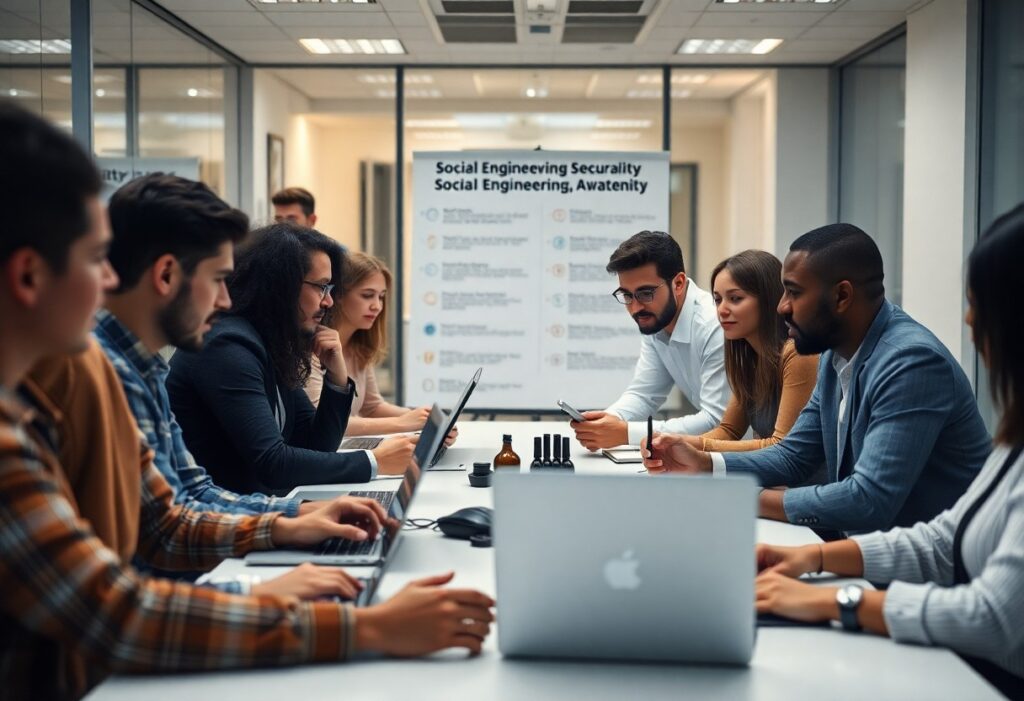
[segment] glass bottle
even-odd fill
[[[520,457],[512,450],[512,438],[510,434],[503,434],[503,443],[501,451],[494,457],[493,464],[495,469],[506,467],[519,467],[521,463]]]

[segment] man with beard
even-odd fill
[[[676,241],[665,232],[641,231],[623,242],[610,257],[606,271],[618,274],[619,286],[613,294],[635,321],[642,335],[640,356],[631,382],[620,398],[604,411],[584,412],[587,421],[571,423],[581,444],[590,451],[625,444],[638,444],[647,431],[646,419],[657,412],[675,385],[697,411],[693,414],[653,423],[658,432],[693,435],[705,433],[718,425],[731,396],[724,365],[724,339],[712,296],[686,277],[681,249]]]
[[[699,451],[669,435],[656,436],[645,463],[649,471],[755,475],[765,487],[794,487],[761,492],[761,516],[851,534],[911,525],[930,519],[954,504],[974,478],[991,450],[991,440],[980,417],[971,385],[958,362],[933,334],[884,297],[882,256],[873,240],[859,228],[848,224],[833,224],[811,231],[793,242],[783,268],[784,293],[778,307],[800,354],[821,354],[815,391],[790,433],[777,445],[749,453],[717,454]],[[827,467],[827,484],[795,488],[823,464]]]
[[[372,451],[337,452],[348,421],[354,389],[346,366],[338,333],[323,323],[333,303],[332,291],[338,282],[344,256],[338,243],[311,229],[280,222],[253,233],[253,242],[240,252],[236,269],[227,282],[233,306],[211,330],[199,352],[180,351],[173,357],[166,385],[172,408],[180,424],[187,448],[221,485],[242,493],[259,491],[282,494],[299,485],[364,482],[378,475],[401,475],[410,462],[417,438],[409,436],[389,438]],[[303,389],[315,353],[326,372],[318,406],[314,408]]]

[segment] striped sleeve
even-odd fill
[[[348,657],[354,618],[350,607],[328,602],[304,603],[291,598],[235,596],[174,581],[144,578],[127,566],[93,534],[86,521],[79,518],[54,477],[44,466],[30,442],[21,440],[24,450],[13,450],[7,433],[0,454],[0,610],[27,630],[52,640],[110,671],[162,671],[280,665],[319,660],[336,660]],[[210,533],[224,545],[260,541],[268,524],[256,519],[240,527],[199,523],[197,533]]]

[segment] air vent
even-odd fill
[[[510,15],[514,14],[514,2],[510,0],[443,0],[441,4],[446,14],[506,14]]]
[[[633,43],[642,27],[645,21],[645,17],[594,17],[567,16],[562,38],[562,44],[577,43]]]
[[[529,34],[551,34],[551,29],[552,29],[550,25],[529,25]]]
[[[443,16],[438,16],[437,21],[445,42],[450,43],[516,43],[516,38],[515,16],[499,17]]]
[[[568,15],[587,14],[638,14],[643,4],[642,0],[569,0]]]

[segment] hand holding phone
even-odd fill
[[[561,411],[577,422],[583,422],[587,421],[583,414],[579,411],[560,399],[557,404]]]

